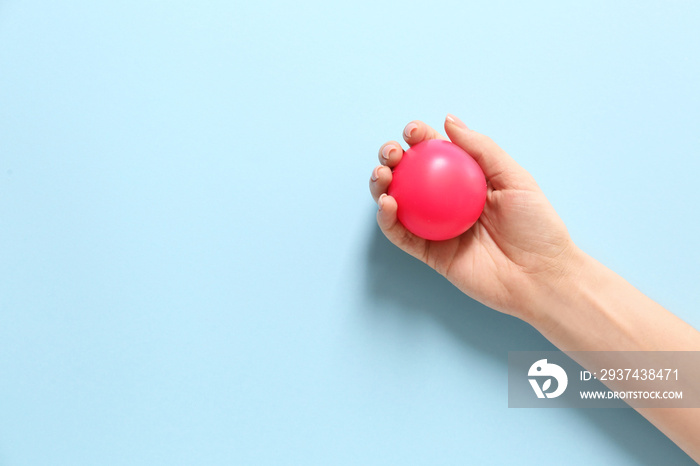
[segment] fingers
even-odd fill
[[[370,190],[374,200],[378,203],[377,221],[380,228],[387,238],[398,247],[410,254],[422,260],[425,253],[426,244],[426,240],[416,236],[407,230],[398,220],[397,214],[398,208],[397,202],[393,197],[385,194],[392,179],[392,172],[390,168],[386,166],[380,165],[373,170],[370,180]]]
[[[433,128],[419,120],[414,120],[407,124],[403,132],[404,140],[411,146],[419,143],[425,140],[432,139],[447,139]]]
[[[425,259],[425,255],[427,240],[419,237],[408,231],[400,222],[397,217],[398,206],[396,201],[393,197],[382,193],[378,200],[377,222],[381,230],[388,239],[394,244],[406,252],[421,260]]]
[[[407,124],[403,132],[404,140],[411,146],[419,143],[425,140],[432,139],[441,139],[445,140],[448,139],[428,125],[418,120],[414,120]],[[379,160],[382,165],[393,168],[399,163],[403,155],[404,151],[400,144],[395,141],[389,141],[381,146],[378,155]]]
[[[403,155],[403,149],[399,143],[395,141],[389,141],[381,146],[378,155],[379,160],[381,164],[390,167],[395,167],[400,161]]]
[[[376,203],[382,193],[386,193],[389,185],[392,179],[392,172],[390,168],[382,165],[375,167],[370,178],[370,192]]]
[[[494,189],[512,188],[517,189],[531,189],[536,187],[534,180],[528,172],[524,169],[490,138],[470,129],[458,118],[453,115],[448,115],[445,122],[445,129],[451,141],[461,147],[475,159],[482,169],[487,179]]]

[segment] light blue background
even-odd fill
[[[580,246],[692,324],[700,328],[698,185],[700,166],[700,6],[699,2],[420,2],[0,1],[0,465],[389,464],[691,464],[690,459],[632,410],[516,410],[507,408],[506,351],[553,348],[528,325],[472,302],[423,265],[401,253],[378,233],[367,183],[379,146],[416,117],[440,128],[447,111],[495,139],[534,174]]]

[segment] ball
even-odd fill
[[[483,210],[486,198],[487,186],[484,174],[477,162],[463,149],[449,141],[438,139],[430,139],[417,144],[405,151],[401,161],[393,170],[393,178],[387,193],[396,199],[398,205],[397,218],[408,230],[420,237],[430,240],[445,240],[459,236],[466,231],[477,221]]]

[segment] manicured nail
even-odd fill
[[[388,194],[384,193],[382,194],[381,194],[378,200],[378,209],[380,212],[383,208],[384,199],[387,195]]]
[[[416,129],[418,128],[418,125],[414,123],[410,123],[405,127],[404,132],[404,134],[407,139],[409,139],[411,137],[411,133]]]
[[[446,118],[449,121],[454,124],[458,127],[465,129],[469,129],[465,123],[463,122],[457,117],[451,114],[448,114]]]
[[[375,167],[375,168],[372,173],[371,178],[372,181],[377,181],[378,179],[378,171],[380,167]]]
[[[388,161],[389,159],[390,154],[393,148],[393,145],[389,144],[387,144],[382,148],[381,153],[382,158]]]

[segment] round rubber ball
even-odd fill
[[[430,240],[446,240],[460,235],[469,229],[478,219],[484,207],[487,189],[484,173],[474,159],[460,147],[446,140],[430,139],[415,145],[405,152],[400,163],[393,169],[393,178],[387,193],[396,199],[398,206],[398,219],[408,230],[420,237]]]

